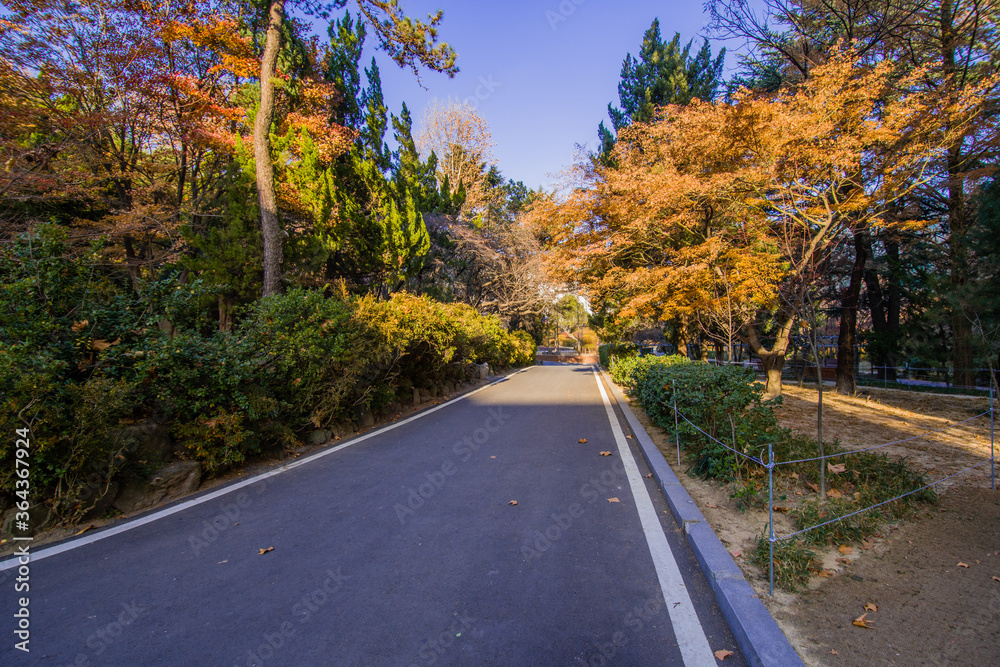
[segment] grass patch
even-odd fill
[[[796,538],[774,542],[774,563],[775,585],[785,590],[794,592],[808,583],[814,558],[816,554]],[[769,542],[767,533],[758,537],[750,559],[752,563],[767,572],[769,565]]]

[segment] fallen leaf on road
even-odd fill
[[[832,570],[825,569],[818,572],[818,576],[826,578],[830,577],[836,574],[836,571]]]
[[[861,548],[864,550],[868,550],[872,548],[874,545],[874,543],[868,540],[863,540],[861,544]]]
[[[867,603],[864,607],[865,611],[868,612],[877,612],[878,609],[876,604],[871,603]]]
[[[957,565],[957,567],[967,568],[971,567],[969,565],[963,562],[959,562]]]
[[[496,459],[496,456],[492,456],[489,458],[493,459]]]
[[[512,506],[514,506],[518,505],[518,501],[516,500],[510,500],[508,504]]]
[[[843,494],[839,490],[835,489],[829,489],[827,492],[827,496],[834,499],[838,499],[842,498]]]
[[[92,529],[96,526],[92,524],[84,528],[75,534],[75,535],[79,535]]]
[[[729,657],[735,654],[731,651],[725,650],[720,650],[713,652],[717,660],[722,661]]]
[[[835,474],[842,473],[846,471],[846,464],[836,464],[836,465],[827,463],[828,470],[831,474]]]
[[[706,507],[716,509],[720,507],[718,505],[710,504],[706,504]]]
[[[734,558],[738,558],[742,556],[742,553],[739,551],[732,551],[731,554]]]
[[[610,456],[613,454],[609,451],[601,451],[600,454],[602,456]]]
[[[853,620],[852,625],[864,628],[871,628],[875,624],[871,621],[866,620],[867,612],[859,617]]]
[[[613,497],[607,499],[609,503],[616,503],[620,502],[618,498],[617,497]]]
[[[626,435],[626,438],[631,439],[634,437],[631,435]]]
[[[996,576],[994,576],[991,578],[995,581],[1000,582],[1000,577]]]
[[[646,478],[650,478],[652,477],[652,473],[650,473],[643,476]]]
[[[853,547],[845,545],[840,545],[838,549],[841,554],[845,555],[849,555],[853,553]]]
[[[259,555],[262,555],[269,552],[274,550],[274,547],[270,547],[266,548],[260,548],[259,551]]]
[[[835,561],[841,564],[847,565],[851,564],[852,560],[848,558],[838,557]]]
[[[586,438],[582,438],[578,440],[578,443],[582,444],[586,444],[588,442]]]
[[[831,650],[830,653],[832,655],[839,655],[839,653],[835,650]]]

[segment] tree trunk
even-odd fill
[[[857,315],[859,298],[864,276],[864,271],[867,260],[866,244],[863,231],[857,231],[854,237],[855,259],[848,288],[842,298],[837,358],[836,379],[837,393],[849,396],[855,392],[855,353],[857,338]]]
[[[253,137],[256,178],[261,216],[263,243],[263,296],[273,295],[281,292],[281,269],[283,249],[283,233],[278,216],[273,165],[271,160],[269,135],[274,112],[274,78],[281,37],[281,25],[283,20],[284,0],[275,0],[270,5],[266,41],[261,63],[260,86],[261,92],[259,109],[255,120]]]
[[[883,291],[879,276],[874,269],[866,268],[864,275],[873,329],[877,338],[870,347],[873,364],[879,368],[879,380],[896,381],[896,353],[897,337],[900,321],[900,270],[899,243],[893,240],[884,239],[889,270],[886,290]],[[866,253],[870,256],[874,256],[870,238],[866,238]]]
[[[218,296],[218,312],[219,330],[223,332],[228,332],[232,330],[232,325],[233,297],[227,294],[221,293]]]
[[[770,350],[766,349],[761,342],[755,324],[751,323],[746,326],[747,342],[753,351],[761,360],[766,376],[765,393],[772,398],[781,395],[781,376],[794,322],[794,316],[785,315],[783,320],[779,325],[779,330],[775,341]]]

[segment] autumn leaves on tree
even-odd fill
[[[687,105],[663,105],[650,123],[634,123],[620,132],[607,166],[598,162],[580,167],[581,184],[565,198],[545,201],[534,210],[535,223],[548,234],[551,262],[557,275],[588,287],[596,305],[617,320],[672,321],[690,331],[701,325],[715,338],[745,341],[764,364],[770,393],[780,393],[781,371],[794,326],[799,323],[839,244],[858,230],[922,224],[920,220],[901,221],[889,215],[899,203],[933,178],[931,168],[982,115],[982,91],[991,81],[957,91],[927,91],[918,84],[931,71],[919,68],[901,77],[889,62],[866,66],[851,49],[836,50],[799,85],[764,95],[741,90],[725,102],[693,100]]]

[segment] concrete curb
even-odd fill
[[[721,542],[625,400],[620,388],[602,371],[604,377],[635,436],[653,476],[664,495],[678,524],[682,527],[697,560],[713,591],[724,616],[734,634],[740,649],[749,665],[767,667],[775,666],[790,667],[804,664],[786,637],[745,578],[736,563]]]

